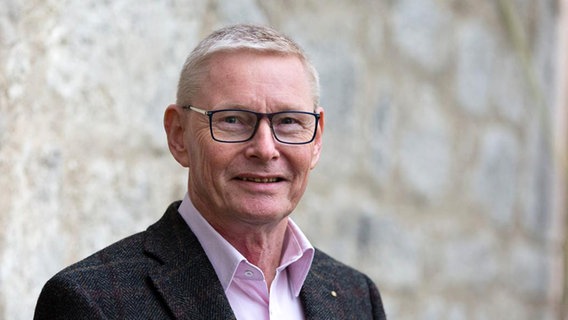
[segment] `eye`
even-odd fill
[[[238,117],[233,115],[234,116],[227,116],[221,119],[222,122],[230,124],[235,124],[241,122],[241,121]]]
[[[252,113],[243,111],[233,110],[223,110],[225,111],[216,112],[212,120],[212,124],[215,129],[226,131],[245,130],[249,130],[250,128],[254,128],[256,121],[256,116]]]
[[[297,119],[293,117],[286,117],[279,120],[279,124],[286,125],[297,124],[299,122],[298,119]]]
[[[215,122],[221,125],[242,125],[249,124],[252,120],[250,114],[246,112],[236,111],[223,111],[215,114],[214,118]]]
[[[273,119],[275,125],[283,128],[292,129],[298,129],[303,128],[309,125],[310,120],[310,116],[306,114],[300,113],[288,112],[290,113],[282,113]]]

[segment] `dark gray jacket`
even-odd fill
[[[180,202],[174,202],[167,210],[162,218],[145,231],[122,240],[61,271],[46,283],[37,302],[34,319],[204,319],[236,319],[214,270],[198,240],[177,211]],[[307,319],[386,319],[378,289],[367,276],[333,259],[320,251],[316,250],[314,260],[300,295]]]

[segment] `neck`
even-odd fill
[[[284,219],[274,226],[268,227],[262,227],[254,226],[240,230],[228,230],[214,226],[215,229],[245,257],[248,261],[261,269],[265,277],[268,289],[270,289],[271,283],[275,277],[277,268],[280,264],[285,235],[288,224],[288,219]]]

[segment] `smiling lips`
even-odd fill
[[[258,183],[272,183],[280,181],[280,178],[259,178],[243,177],[238,178],[243,181],[253,182]]]

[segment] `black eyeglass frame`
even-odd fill
[[[297,111],[293,110],[289,111],[283,111],[271,113],[262,113],[241,109],[223,109],[210,111],[198,108],[192,105],[181,106],[185,110],[191,110],[203,115],[208,116],[210,133],[213,140],[223,143],[240,143],[250,141],[256,133],[261,120],[265,117],[269,119],[269,124],[273,137],[280,143],[292,145],[302,145],[312,143],[316,136],[320,118],[320,114],[306,111]],[[257,118],[254,129],[249,138],[241,140],[230,141],[218,139],[215,136],[213,132],[212,120],[214,113],[223,112],[225,111],[239,111],[249,113],[255,115]],[[272,118],[276,115],[284,113],[291,113],[312,115],[316,118],[313,135],[307,142],[289,142],[279,139],[273,128]]]

